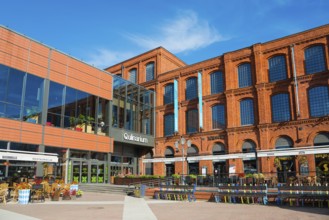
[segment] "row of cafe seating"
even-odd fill
[[[70,184],[65,184],[63,180],[57,180],[53,181],[38,179],[32,180],[24,179],[20,179],[19,183],[14,182],[12,183],[8,183],[4,182],[0,183],[0,202],[3,202],[5,204],[9,201],[18,202],[19,198],[19,191],[23,189],[30,189],[30,195],[28,201],[32,203],[35,202],[43,202],[47,199],[56,200],[61,196],[66,194],[67,191],[72,196],[72,185],[78,186],[74,183]],[[75,192],[77,191],[77,187],[74,187]]]

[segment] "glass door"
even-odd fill
[[[91,183],[104,183],[105,181],[105,167],[104,163],[100,163],[102,164],[91,164],[91,173],[90,180],[91,178]]]
[[[81,176],[81,183],[88,183],[88,163],[87,161],[83,161],[81,165],[82,169]]]
[[[72,163],[73,177],[73,181],[79,183],[81,182],[80,173],[81,170],[80,161],[73,161]]]

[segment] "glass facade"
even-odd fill
[[[305,51],[305,70],[306,74],[311,74],[324,71],[326,70],[325,59],[324,50],[322,45],[318,45],[307,48]]]
[[[32,123],[37,123],[41,124],[42,109],[43,105],[44,83],[44,79],[6,66],[0,64],[0,117],[11,118],[11,119],[20,120],[26,121]]]
[[[253,125],[254,123],[254,111],[253,100],[251,99],[245,99],[240,102],[240,114],[241,124],[242,126],[247,125]]]
[[[251,65],[249,63],[246,63],[239,65],[238,69],[238,73],[239,87],[240,88],[252,86],[252,82]]]
[[[49,82],[49,86],[45,86],[45,80],[32,74],[26,73],[0,64],[0,117],[4,117],[17,120],[57,127],[70,129],[87,133],[108,134],[108,105],[109,101],[88,93],[72,88],[63,85],[52,81]],[[42,114],[47,114],[46,121],[42,122]],[[46,105],[46,110],[43,111],[45,101],[49,101]],[[44,97],[44,94],[49,94],[49,97]]]
[[[224,90],[224,81],[222,72],[218,72],[220,71],[216,72],[215,72],[210,75],[211,83],[211,94],[213,94],[222,93]]]
[[[120,128],[140,133],[149,135],[153,135],[154,121],[154,92],[134,84],[121,78],[113,76],[113,93],[112,116],[112,126],[116,128]]]
[[[275,122],[279,122],[288,121],[291,119],[290,112],[289,95],[287,94],[281,93],[283,94],[278,94],[274,95],[271,97],[272,113],[272,121]]]
[[[329,95],[328,86],[320,86],[312,88],[308,91],[310,112],[310,116],[313,117],[319,117],[327,115],[329,115]]]
[[[270,82],[273,82],[286,79],[287,78],[286,67],[286,63],[285,56],[281,55],[273,57],[272,58],[268,60],[269,66],[269,78]]]
[[[215,129],[223,129],[225,126],[225,109],[224,105],[219,104],[212,107],[212,128]]]
[[[195,98],[197,98],[198,89],[197,84],[197,78],[195,77],[193,77],[186,80],[186,100],[191,100]]]

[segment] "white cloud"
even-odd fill
[[[88,63],[102,69],[118,63],[130,58],[133,56],[135,56],[130,52],[122,52],[112,51],[105,49],[98,49],[96,53],[89,56],[90,58],[85,62]]]
[[[127,35],[128,38],[144,48],[148,49],[152,49],[157,47],[162,46],[172,52],[177,53],[186,51],[199,49],[220,41],[228,40],[221,36],[215,28],[208,23],[208,21],[201,19],[198,16],[194,11],[189,10],[187,11],[180,11],[179,16],[175,19],[169,21],[159,28],[158,33],[154,36],[150,36],[130,34]]]

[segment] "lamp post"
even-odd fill
[[[179,150],[179,144],[181,144],[182,154],[182,182],[184,185],[184,164],[185,160],[184,153],[184,145],[186,141],[184,137],[181,137],[180,140],[176,141],[174,145],[175,145],[176,151],[177,153]],[[191,142],[189,139],[187,142],[187,146],[190,147],[191,147]]]

